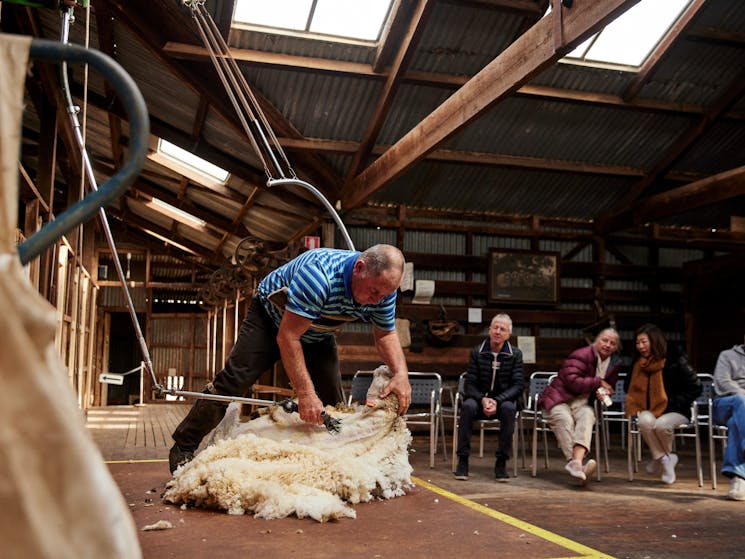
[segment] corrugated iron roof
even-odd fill
[[[689,25],[665,52],[632,99],[624,99],[638,78],[637,72],[555,63],[491,105],[394,178],[369,194],[362,204],[482,212],[490,215],[551,217],[588,223],[620,207],[627,195],[652,172],[641,198],[745,165],[745,38],[745,2],[707,0]],[[338,190],[347,181],[353,159],[373,128],[374,154],[357,166],[357,174],[417,126],[542,17],[547,1],[511,3],[434,0],[396,83],[385,83],[409,21],[392,30],[387,58],[374,70],[379,46],[292,37],[249,29],[232,30],[228,41],[240,56],[239,65],[254,91],[272,105],[265,108],[273,130],[287,144],[286,153],[297,174],[320,188],[332,204],[350,190]],[[135,80],[147,103],[153,132],[229,170],[233,175],[225,187],[206,188],[150,160],[126,200],[113,205],[126,227],[151,226],[167,237],[170,231],[212,265],[230,257],[237,242],[247,234],[284,243],[312,230],[329,217],[321,202],[297,186],[267,189],[264,170],[206,56],[191,51],[200,48],[193,20],[181,4],[135,1],[106,3],[112,18],[104,32],[116,43],[110,53]],[[125,118],[94,71],[87,81],[90,94],[86,136],[98,180],[104,182],[115,170],[110,117]],[[704,228],[727,228],[730,215],[745,214],[742,193],[716,205],[707,205],[659,219],[659,224]],[[207,233],[179,223],[143,203],[159,195],[208,221]],[[27,148],[37,142],[41,125],[30,97],[24,121]],[[41,10],[37,15],[43,37],[58,38],[60,21],[53,10]],[[82,103],[82,71],[71,69],[76,101]],[[100,49],[98,19],[90,18],[91,46]],[[33,149],[24,151],[23,164],[33,171],[39,161]],[[73,27],[70,40],[80,43],[84,37],[83,20]],[[24,18],[4,17],[22,29]],[[224,15],[229,5],[207,6]],[[124,150],[129,129],[121,120]],[[391,95],[382,106],[380,97],[387,92]]]

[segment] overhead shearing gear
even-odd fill
[[[267,186],[299,186],[311,192],[325,207],[336,223],[349,249],[354,251],[354,245],[342,221],[332,205],[314,186],[298,178],[243,74],[240,70],[217,26],[204,5],[205,0],[183,0],[184,5],[190,8],[194,20],[205,47],[232,104],[248,139],[261,162],[267,177]]]

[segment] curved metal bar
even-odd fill
[[[336,211],[323,194],[310,184],[297,178],[285,178],[281,179],[269,179],[266,185],[270,188],[273,186],[282,186],[291,185],[300,186],[308,190],[316,196],[323,204],[332,216],[340,229],[345,240],[350,250],[355,250],[354,245],[341,219]]]
[[[149,129],[149,119],[146,104],[134,81],[121,66],[108,56],[98,51],[71,44],[63,44],[52,40],[32,39],[30,49],[30,57],[38,60],[63,61],[74,63],[87,63],[102,73],[115,89],[127,113],[130,129],[130,147],[122,167],[97,191],[93,192],[66,210],[17,247],[22,264],[26,264],[42,253],[45,249],[79,224],[88,220],[101,208],[121,197],[134,181],[144,165],[148,147]]]

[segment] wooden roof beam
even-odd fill
[[[620,96],[608,94],[573,90],[533,84],[524,84],[514,92],[519,95],[595,105],[604,105],[626,109],[687,114],[703,114],[704,108],[698,105],[665,101],[653,99],[633,99],[626,101]],[[351,75],[379,80],[387,78],[387,71],[374,69],[369,64],[349,62],[302,56],[262,52],[254,50],[232,48],[231,55],[239,63],[280,68],[289,68],[301,71],[312,71]],[[400,79],[401,83],[410,83],[455,88],[461,87],[471,79],[467,76],[443,74],[410,70],[403,73]],[[164,49],[171,57],[194,60],[207,59],[207,50],[200,46],[174,42],[167,42]],[[714,41],[710,33],[691,31],[688,36]],[[728,117],[742,119],[743,115],[739,113],[733,113]]]
[[[95,15],[99,48],[103,52],[116,61],[115,42],[112,21],[113,17],[107,4],[105,2],[96,6]],[[122,134],[121,118],[112,112],[107,112],[111,141],[110,139],[114,163],[117,168],[121,167],[124,159],[123,149],[121,144]],[[116,99],[116,92],[107,80],[104,80],[104,87],[105,97],[109,99]]]
[[[629,218],[630,212],[637,204],[636,202],[653,183],[667,172],[677,159],[683,155],[702,135],[710,129],[714,122],[745,94],[745,69],[738,77],[703,116],[695,121],[691,125],[643,178],[631,188],[614,210],[600,217],[597,221],[598,231],[603,234],[619,230],[630,226]],[[634,218],[637,223],[640,218]]]
[[[463,151],[444,149],[436,149],[425,156],[426,160],[486,166],[506,167],[601,175],[632,177],[642,177],[646,172],[642,169],[625,166],[597,164],[531,157],[499,154],[485,152]],[[351,154],[356,152],[358,148],[358,142],[350,141],[307,138],[300,140],[289,138],[279,138],[280,144],[285,148],[291,150],[308,150],[341,154]],[[375,145],[371,151],[372,154],[382,154],[391,146],[387,145]],[[672,180],[684,180],[679,177],[666,177]]]
[[[633,225],[640,225],[693,210],[699,207],[724,201],[736,197],[745,195],[745,166],[741,166],[686,185],[663,192],[640,200],[625,216],[628,221],[633,221]]]
[[[345,183],[340,192],[340,196],[344,195],[347,184],[356,176],[371,154],[374,144],[387,117],[400,83],[400,78],[413,55],[431,11],[434,0],[417,0],[415,8],[405,31],[398,41],[398,50],[391,67],[388,72],[386,80],[364,134],[351,163]]]
[[[421,122],[405,135],[351,182],[341,199],[343,210],[350,210],[363,204],[367,199],[403,173],[441,143],[467,125],[481,114],[552,64],[585,39],[635,4],[639,0],[608,0],[602,3],[591,0],[575,0],[572,9],[561,8],[552,12],[552,16],[541,19]],[[562,18],[558,26],[555,18]]]

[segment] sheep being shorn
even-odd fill
[[[210,445],[190,462],[179,468],[166,486],[164,501],[225,510],[230,514],[253,513],[256,517],[275,519],[294,514],[300,518],[308,516],[321,522],[342,517],[355,517],[355,511],[350,505],[378,498],[388,499],[403,495],[412,485],[408,451],[411,435],[403,418],[398,416],[398,399],[392,394],[381,400],[376,396],[391,376],[386,366],[376,369],[366,405],[327,407],[327,412],[342,422],[339,433],[329,433],[324,427],[304,423],[296,413],[287,413],[279,406],[270,408],[257,418],[244,423],[237,422],[237,406],[231,404],[224,420],[216,429]]]

